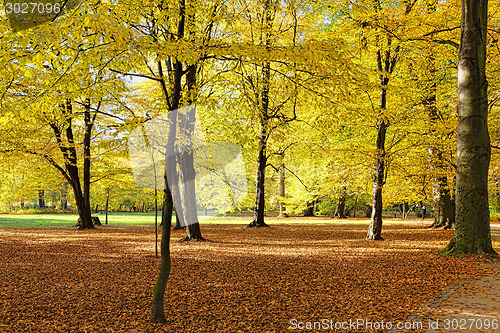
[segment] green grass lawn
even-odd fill
[[[6,214],[4,215],[0,215],[0,227],[48,227],[63,226],[70,227],[76,225],[79,216],[75,214],[40,214],[12,215]],[[154,224],[154,213],[108,213],[108,223],[112,224],[129,225]],[[105,223],[105,214],[93,214],[93,216],[98,216],[102,223]],[[162,219],[160,215],[158,219]]]
[[[12,228],[19,227],[72,227],[77,223],[78,217],[76,214],[30,214],[22,215],[0,214],[0,227]],[[271,224],[294,224],[298,223],[307,224],[340,224],[344,223],[355,224],[368,224],[370,219],[354,219],[342,220],[325,217],[294,217],[286,218],[266,217],[266,223]],[[155,220],[155,213],[108,213],[108,222],[110,226],[114,226],[121,225],[125,226],[144,225],[153,225]],[[233,215],[223,216],[206,216],[200,211],[199,218],[201,224],[240,224],[244,225],[250,223],[252,219],[252,215],[243,215],[237,216]],[[384,224],[391,223],[411,222],[412,220],[404,220],[388,218],[384,220]],[[105,224],[105,214],[93,214],[93,216],[98,216],[103,224]],[[161,211],[158,216],[158,223],[161,223]]]

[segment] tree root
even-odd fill
[[[253,221],[248,225],[247,224],[247,228],[248,228],[257,227],[255,228],[264,227],[268,227],[270,226],[265,223],[265,222],[257,224],[257,222],[255,220]]]
[[[186,236],[178,240],[177,242],[199,242],[208,241],[208,240],[202,237],[201,238],[191,237]]]
[[[500,258],[498,254],[492,247],[480,244],[476,244],[472,246],[468,246],[465,244],[457,243],[454,237],[447,246],[443,249],[437,252],[444,256],[461,257],[465,257],[470,254],[474,254],[479,256],[483,259],[492,260],[490,259]]]
[[[364,239],[368,240],[383,241],[384,241],[384,238],[380,236],[368,236]]]

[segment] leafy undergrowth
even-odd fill
[[[434,252],[447,245],[453,231],[426,229],[419,223],[387,224],[383,231],[385,242],[365,241],[366,224],[345,224],[332,225],[295,224],[275,225],[270,228],[248,229],[241,225],[202,225],[202,231],[209,242],[172,244],[172,269],[165,301],[167,324],[148,324],[152,290],[157,275],[159,260],[154,257],[154,228],[138,227],[119,228],[109,227],[81,232],[60,228],[26,229],[0,229],[0,332],[256,332],[290,332],[290,320],[295,319],[302,322],[323,320],[342,321],[361,319],[376,321],[401,321],[421,304],[426,302],[458,278],[487,274],[483,261],[473,257],[459,259],[442,257]],[[172,240],[183,237],[183,230],[173,232]]]

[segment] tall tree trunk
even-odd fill
[[[256,195],[254,209],[254,217],[252,222],[247,227],[268,227],[264,220],[265,208],[265,173],[267,162],[266,150],[267,136],[265,129],[263,125],[261,125],[261,128],[259,140],[259,147],[260,147],[258,155],[257,164],[256,191]]]
[[[284,154],[280,155],[281,161],[279,168],[279,194],[280,198],[279,205],[279,213],[278,217],[287,217],[289,216],[285,213],[286,209],[284,201],[285,193],[285,171],[284,158]]]
[[[91,108],[90,99],[86,99],[84,105],[84,125],[85,127],[83,145],[83,186],[84,202],[86,214],[91,215],[90,194],[90,184],[91,162],[91,137],[93,125],[97,114],[96,112],[92,118],[91,113]],[[91,222],[93,226],[93,223],[91,218]],[[88,228],[88,225],[85,226]]]
[[[454,227],[455,219],[455,215],[454,204],[451,198],[450,191],[448,188],[448,182],[447,177],[439,177],[435,180],[434,195],[433,202],[434,200],[434,221],[430,228],[439,228],[444,227],[445,229],[449,229]]]
[[[355,197],[355,200],[353,210],[353,216],[355,219],[356,215],[357,209],[358,193],[357,193]]]
[[[385,51],[379,49],[376,54],[377,68],[379,75],[380,88],[379,109],[379,113],[377,123],[377,134],[374,177],[372,200],[372,205],[371,222],[368,229],[366,239],[371,240],[384,240],[381,236],[382,226],[382,190],[385,183],[385,160],[386,156],[385,143],[386,134],[389,123],[385,114],[387,109],[387,88],[390,80],[390,76],[393,72],[399,56],[400,47],[397,45],[392,49],[392,36],[386,36],[387,40],[387,45]],[[378,13],[382,10],[380,0],[373,0],[374,11]],[[412,7],[406,3],[405,16],[410,12]]]
[[[165,181],[164,199],[163,203],[162,220],[163,227],[162,228],[162,236],[160,250],[161,259],[158,277],[153,292],[152,306],[150,318],[150,321],[154,323],[165,323],[166,321],[164,310],[164,296],[170,272],[171,265],[170,252],[170,242],[171,224],[173,208],[173,200],[167,181]]]
[[[181,89],[182,65],[178,60],[175,65],[174,87],[168,117],[170,124],[165,152],[164,195],[162,214],[162,224],[161,257],[160,269],[157,281],[153,292],[152,309],[150,319],[151,322],[158,322],[162,323],[166,322],[164,311],[163,299],[170,272],[170,248],[169,250],[172,217],[174,201],[175,199],[172,194],[171,185],[174,180],[178,178],[176,163],[176,155],[171,153],[175,151],[175,145],[177,134],[177,110],[179,106]],[[184,28],[185,6],[184,0],[180,1],[180,11],[179,15],[180,19],[178,30],[179,37],[183,37]],[[165,83],[162,78],[162,87],[168,103],[169,99]],[[161,63],[162,62],[158,62],[158,67],[161,77],[163,77]]]
[[[186,234],[185,241],[204,241],[201,230],[198,218],[196,196],[196,172],[194,166],[194,159],[193,142],[189,142],[188,146],[186,146],[187,150],[181,153],[180,160],[181,170],[180,174],[183,185],[183,195],[185,206]],[[194,135],[196,116],[196,108],[192,105],[187,113],[182,117],[180,129],[184,137],[192,138]],[[196,95],[196,79],[197,65],[191,65],[186,75],[187,91],[187,98],[188,104],[193,103]]]
[[[105,214],[106,214],[105,219],[105,224],[108,224],[108,219],[109,203],[110,191],[109,187],[107,188],[106,189],[106,197]]]
[[[65,211],[68,207],[68,201],[67,197],[68,191],[68,184],[65,180],[62,184],[61,191],[61,198],[60,205],[62,212],[66,212]]]
[[[268,127],[268,123],[270,118],[269,111],[270,100],[269,97],[270,89],[271,71],[270,62],[265,60],[262,67],[261,80],[262,78],[262,87],[260,92],[259,111],[260,124],[259,141],[259,149],[257,161],[256,193],[254,209],[254,216],[253,221],[246,227],[268,227],[264,220],[265,210],[265,172],[267,165],[267,144],[269,136]],[[271,47],[271,30],[273,22],[273,11],[270,0],[265,0],[263,4],[263,27],[266,32],[265,41],[266,48]]]
[[[488,192],[488,172],[491,154],[490,141],[487,124],[488,106],[486,73],[485,75],[486,61],[487,0],[462,0],[461,39],[458,60],[458,112],[457,149],[456,198],[456,218],[454,235],[447,247],[442,251],[444,254],[461,256],[470,253],[476,253],[483,257],[498,256],[492,247],[489,215]]]
[[[196,173],[194,167],[194,161],[193,152],[192,150],[186,151],[181,154],[181,178],[183,185],[183,195],[185,206],[184,212],[187,226],[186,229],[186,237],[182,240],[189,241],[201,241],[205,240],[202,235],[198,219],[196,199],[195,188],[195,179]]]
[[[376,157],[373,187],[372,202],[372,208],[371,221],[366,239],[371,240],[384,240],[381,236],[382,226],[382,189],[385,182],[385,176],[384,172],[385,166],[385,144],[386,132],[388,124],[382,119],[378,121],[377,128],[378,132],[377,136],[376,151],[377,149]],[[385,98],[385,91],[384,93],[384,100]]]
[[[423,99],[422,103],[425,111],[429,119],[430,131],[429,149],[430,167],[433,175],[434,213],[434,223],[430,226],[433,228],[445,227],[446,229],[454,227],[454,210],[450,195],[446,173],[447,167],[444,161],[441,133],[439,126],[443,119],[443,115],[437,107],[437,85],[434,43],[430,41],[427,46],[423,51],[427,64],[424,69],[424,80],[420,83],[424,86],[423,93]],[[427,0],[427,13],[431,14],[437,11],[437,0]]]

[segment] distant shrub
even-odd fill
[[[336,210],[337,204],[337,200],[335,200],[328,198],[326,198],[319,201],[316,206],[317,212],[320,216],[321,215],[333,216]]]
[[[48,214],[59,213],[62,211],[60,210],[61,209],[45,207],[47,208],[18,208],[14,210],[11,211],[12,214],[20,215],[37,214]]]

